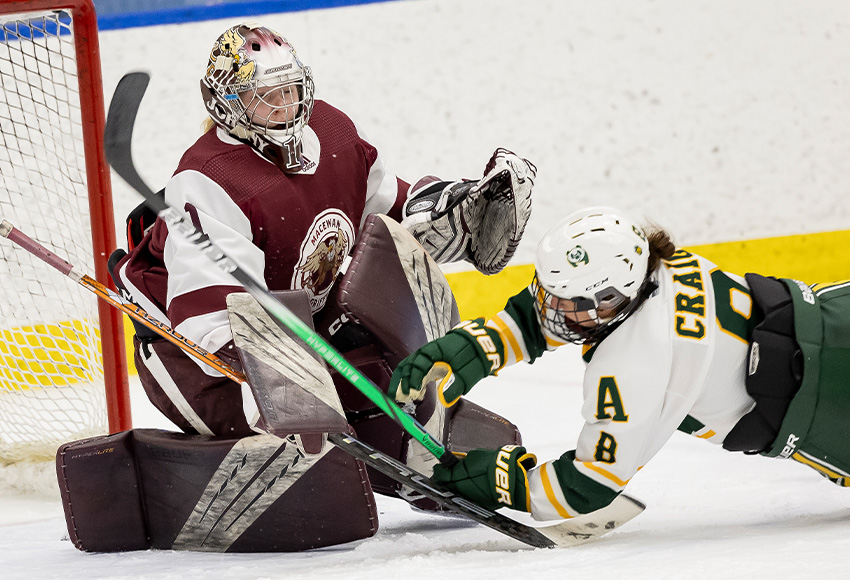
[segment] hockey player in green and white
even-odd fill
[[[486,507],[507,507],[530,512],[538,520],[569,518],[607,506],[678,429],[734,451],[793,459],[810,466],[839,485],[850,486],[850,282],[810,286],[800,282],[748,274],[744,278],[723,271],[703,257],[675,248],[665,231],[644,229],[613,208],[591,208],[570,215],[546,234],[538,247],[535,279],[492,319],[467,321],[408,356],[395,371],[389,391],[400,401],[416,400],[433,380],[442,404],[452,405],[480,379],[522,359],[529,362],[567,342],[583,344],[585,362],[583,417],[585,421],[575,449],[540,465],[522,446],[472,450],[453,468],[437,466],[432,479]]]

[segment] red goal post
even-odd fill
[[[32,236],[61,256],[91,272],[98,281],[113,288],[105,262],[116,244],[109,169],[103,152],[104,104],[96,14],[91,0],[0,0],[0,134],[0,214],[17,226],[28,228]],[[46,455],[67,440],[99,433],[121,431],[131,427],[122,314],[54,272],[44,270],[23,251],[4,242],[0,266],[0,338],[0,463],[26,459],[31,455]],[[87,389],[95,392],[86,396],[103,401],[77,401]],[[46,441],[54,435],[39,433],[55,430],[55,441]]]

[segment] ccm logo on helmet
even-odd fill
[[[589,291],[594,289],[600,286],[608,281],[610,279],[607,277],[585,288],[585,291]]]

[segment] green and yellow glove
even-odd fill
[[[394,371],[389,388],[389,395],[399,402],[420,400],[424,395],[425,385],[432,381],[439,381],[437,397],[445,407],[451,406],[463,395],[469,392],[479,380],[499,370],[504,364],[504,345],[497,331],[484,325],[483,317],[474,320],[463,322],[442,337],[426,344],[403,360]]]
[[[528,512],[530,508],[529,489],[527,471],[534,467],[537,461],[535,455],[527,453],[523,446],[507,445],[498,450],[476,449],[471,451],[452,467],[436,464],[431,480],[487,509],[494,510],[500,507],[505,507]]]

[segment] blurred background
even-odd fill
[[[827,0],[693,0],[685,4],[672,0],[524,0],[445,0],[250,2],[133,2],[97,0],[106,102],[120,77],[129,70],[149,70],[153,79],[140,113],[135,136],[135,155],[144,177],[156,188],[166,183],[184,150],[199,136],[204,113],[197,85],[213,42],[224,29],[239,20],[258,21],[286,35],[315,74],[317,96],[348,112],[378,145],[388,167],[408,181],[429,173],[446,178],[479,178],[493,149],[503,145],[538,165],[532,220],[509,271],[487,280],[463,266],[446,268],[465,316],[500,310],[506,298],[528,282],[537,241],[566,212],[588,205],[612,205],[670,231],[679,245],[699,250],[725,268],[741,274],[750,270],[813,281],[850,278],[850,163],[850,119],[846,110],[850,92],[850,3]],[[115,216],[122,232],[124,215],[141,200],[115,177]]]

